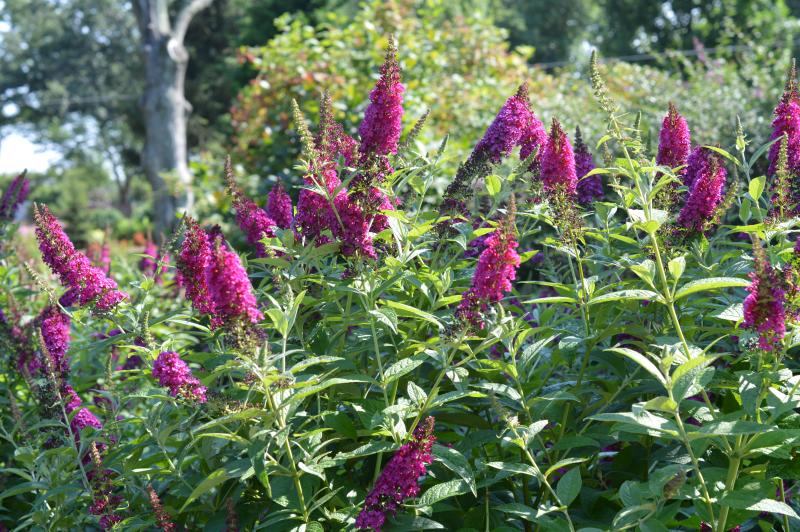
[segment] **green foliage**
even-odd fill
[[[777,274],[766,281],[793,293],[800,277],[800,261],[794,248],[799,218],[775,210],[771,193],[774,178],[758,172],[767,149],[767,134],[712,126],[725,118],[689,114],[724,108],[728,100],[693,109],[703,91],[670,86],[676,78],[652,69],[615,65],[607,80],[593,60],[589,79],[550,75],[535,79],[534,105],[547,119],[560,100],[559,113],[578,123],[598,117],[588,145],[609,150],[596,175],[604,177],[605,195],[600,201],[580,206],[563,193],[542,193],[542,182],[514,153],[473,186],[468,219],[444,221],[431,201],[438,183],[453,179],[453,163],[479,136],[452,144],[424,142],[400,151],[380,187],[401,201],[397,210],[385,212],[388,228],[373,236],[379,257],[345,256],[337,240],[318,246],[288,228],[263,239],[271,253],[256,259],[253,246],[236,243],[264,318],[258,324],[233,322],[219,328],[189,306],[170,267],[162,285],[137,267],[142,254],[117,252],[110,271],[130,297],[110,312],[71,307],[71,366],[65,377],[104,427],[70,435],[61,390],[49,372],[29,374],[19,369],[19,357],[27,348],[43,357],[36,316],[64,290],[20,250],[31,234],[3,221],[0,245],[0,357],[0,481],[0,523],[47,530],[97,530],[101,521],[87,509],[103,495],[120,495],[118,530],[149,530],[170,521],[186,529],[352,530],[372,487],[394,457],[405,452],[428,416],[435,417],[430,463],[416,481],[420,492],[403,500],[386,530],[640,530],[699,529],[705,521],[713,530],[794,528],[799,519],[791,492],[800,476],[795,457],[800,450],[798,304],[787,294],[785,332],[770,351],[758,347],[759,331],[743,322],[748,275],[769,260]],[[656,209],[655,198],[677,169],[658,166],[631,101],[657,101],[663,92],[679,96],[697,140],[723,146],[713,149],[728,170],[727,189],[736,192],[703,233],[689,234],[677,228],[678,208]],[[477,237],[504,229],[519,242],[520,266],[503,300],[478,308],[483,327],[470,326],[456,310],[475,279]],[[172,396],[153,375],[154,361],[165,350],[177,351],[208,390],[208,403],[196,404],[183,393]],[[224,235],[241,238],[226,202],[214,189],[216,168],[196,163],[202,189],[203,225],[224,222]],[[76,190],[74,201],[38,182],[40,198],[78,210],[71,222],[77,228],[93,192]],[[409,106],[424,104],[436,87],[415,82],[414,54],[405,60]],[[309,57],[327,54],[310,28],[282,33],[276,41],[308,36]],[[467,124],[474,102],[457,112],[460,93],[441,105]],[[356,68],[347,53],[367,62],[374,49],[342,50],[341,68]],[[369,84],[364,83],[347,119],[356,124]],[[429,137],[447,129],[433,113]],[[345,183],[366,169],[338,169]],[[318,161],[303,161],[293,173],[296,180]],[[725,65],[705,65],[701,73],[728,72]],[[744,123],[760,115],[742,102]],[[478,264],[494,266],[498,256],[487,253]],[[173,265],[180,234],[170,238]],[[725,97],[746,84],[713,93]],[[100,489],[95,481],[100,472],[109,479]],[[676,184],[681,205],[688,191]],[[415,114],[407,110],[406,133]],[[478,135],[487,125],[475,119]],[[123,369],[138,356],[142,364]]]

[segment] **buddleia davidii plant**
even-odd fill
[[[634,230],[650,257],[632,269],[645,284],[649,303],[664,306],[676,342],[631,348],[617,345],[608,350],[632,360],[658,383],[661,393],[635,405],[630,412],[600,414],[591,419],[615,423],[616,430],[624,432],[645,432],[656,435],[669,446],[681,446],[688,460],[685,467],[667,469],[660,463],[653,464],[664,482],[637,491],[637,497],[622,497],[626,507],[617,514],[614,527],[639,527],[654,517],[663,522],[671,497],[693,499],[694,512],[684,507],[668,509],[688,516],[698,525],[702,522],[713,530],[728,530],[733,509],[765,510],[794,517],[794,511],[762,486],[772,481],[762,476],[748,478],[762,483],[761,488],[751,491],[737,489],[748,483],[739,478],[744,464],[751,466],[759,461],[761,441],[773,441],[781,431],[776,423],[795,400],[793,390],[771,402],[757,370],[769,367],[781,375],[780,346],[762,342],[744,361],[737,363],[738,392],[715,391],[714,376],[732,357],[721,348],[724,337],[712,337],[701,346],[692,345],[680,317],[699,292],[750,285],[751,296],[767,290],[767,301],[773,301],[777,293],[762,287],[779,281],[759,251],[753,284],[736,277],[705,277],[681,284],[687,269],[695,276],[695,269],[682,254],[668,261],[658,232],[665,217],[653,205],[654,173],[637,164],[613,103],[608,101],[603,81],[593,59],[591,77],[600,104],[609,114],[609,136],[618,143],[624,155],[624,163],[614,170],[632,183],[633,196],[622,196],[628,207],[629,227]],[[740,166],[738,159],[718,148],[702,147],[714,153],[702,154],[707,160],[719,156]],[[735,399],[743,408],[719,407],[723,403],[717,393]],[[644,293],[632,290],[610,300],[640,299]],[[746,326],[767,328],[759,321],[768,319],[749,316]],[[710,465],[719,456],[725,456],[726,467],[719,469]],[[783,371],[783,377],[788,383],[792,372]],[[735,512],[737,522],[748,516]],[[676,491],[675,486],[682,483],[686,474],[685,485]],[[751,379],[759,379],[759,384],[752,386]],[[751,303],[751,313],[760,306]],[[708,172],[713,175],[715,166],[710,166]],[[773,314],[772,321],[781,319]]]

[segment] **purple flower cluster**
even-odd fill
[[[496,164],[509,155],[513,148],[525,141],[525,153],[520,155],[523,159],[532,153],[536,143],[541,141],[539,129],[543,130],[543,126],[532,113],[529,107],[527,84],[522,84],[516,93],[506,101],[474,149],[471,157],[483,159]]]
[[[82,401],[70,384],[63,384],[61,392],[65,402],[65,409],[68,415],[77,410],[70,423],[70,427],[77,440],[81,431],[87,427],[92,427],[98,430],[102,429],[103,426],[99,419],[89,410],[82,406]]]
[[[756,331],[759,335],[759,347],[766,351],[770,351],[779,346],[786,332],[785,292],[783,283],[781,278],[770,263],[760,245],[756,243],[754,247],[755,263],[755,271],[750,274],[751,283],[747,289],[748,295],[743,302],[744,327]]]
[[[361,140],[359,149],[363,159],[372,156],[385,156],[397,152],[399,139],[402,132],[403,100],[404,86],[401,82],[401,73],[397,58],[397,50],[392,40],[390,40],[385,60],[380,70],[380,76],[369,97],[371,102],[365,112],[365,116],[359,128]]]
[[[178,258],[179,282],[185,289],[186,297],[190,299],[195,309],[204,314],[214,315],[214,306],[209,289],[207,272],[212,259],[212,252],[211,243],[208,235],[193,218],[187,217],[185,221],[186,225],[185,235]]]
[[[588,147],[583,141],[581,134],[580,128],[576,128],[575,140],[576,140],[574,157],[575,161],[576,175],[579,180],[577,186],[578,201],[582,204],[588,204],[597,199],[602,198],[603,194],[603,188],[601,176],[597,174],[588,177],[584,177],[595,168],[593,157]]]
[[[87,256],[77,251],[59,223],[46,206],[39,206],[35,211],[34,218],[37,226],[36,233],[43,260],[68,289],[61,299],[62,305],[67,306],[77,303],[82,306],[93,302],[98,310],[105,311],[109,310],[128,296],[117,289],[117,283],[106,275],[102,270],[92,265]]]
[[[276,222],[263,209],[259,208],[255,202],[238,189],[234,189],[233,198],[233,205],[236,212],[236,218],[239,226],[245,234],[249,243],[256,247],[256,255],[259,257],[267,257],[267,251],[261,240],[264,236],[271,238],[275,236],[275,232]]]
[[[507,219],[485,240],[485,248],[481,253],[473,277],[471,288],[463,294],[462,299],[457,310],[457,316],[476,327],[483,328],[482,314],[487,309],[489,304],[499,302],[505,294],[512,290],[512,282],[516,277],[516,271],[520,264],[520,258],[516,250],[518,244],[514,235],[513,221]]]
[[[800,97],[798,90],[794,66],[790,71],[782,98],[774,110],[774,118],[772,124],[773,131],[771,136],[771,140],[780,139],[783,135],[787,135],[788,170],[796,176],[800,172]],[[779,140],[770,146],[769,155],[769,166],[768,173],[773,176],[776,171],[781,142]]]
[[[576,194],[577,184],[576,164],[572,147],[566,134],[558,121],[554,118],[542,155],[541,168],[541,177],[545,191],[551,192],[562,192],[571,195]]]
[[[268,197],[266,212],[279,228],[283,229],[287,229],[291,226],[293,219],[293,209],[291,199],[284,189],[280,182],[270,190]]]
[[[191,218],[187,218],[187,228],[179,259],[179,280],[186,289],[186,294],[198,311],[211,317],[212,328],[241,318],[254,324],[264,318],[258,308],[252,286],[237,254],[228,248],[221,234],[215,234],[213,243],[210,234],[205,231]]]
[[[727,173],[719,157],[709,149],[702,147],[696,147],[689,158],[689,166],[685,175],[686,181],[690,188],[689,194],[683,207],[678,217],[678,224],[685,229],[692,231],[703,231],[704,225],[713,215],[722,198],[722,193],[726,180]]]
[[[672,168],[684,166],[679,172],[679,175],[685,175],[687,171],[686,165],[691,149],[691,141],[690,132],[686,120],[679,113],[676,107],[670,101],[667,115],[663,120],[659,136],[659,143],[656,161],[658,165],[666,166]]]
[[[380,532],[387,518],[396,514],[400,505],[407,499],[415,497],[419,494],[419,478],[427,473],[427,465],[432,462],[431,450],[435,440],[434,431],[435,421],[433,417],[428,417],[416,428],[410,441],[401,446],[382,471],[372,490],[365,499],[364,507],[357,517],[355,525],[359,529],[369,529]]]
[[[14,219],[17,209],[27,198],[29,191],[29,181],[25,176],[25,172],[16,176],[5,190],[0,201],[0,220],[10,221]]]
[[[207,388],[201,384],[199,380],[193,376],[190,368],[180,357],[178,353],[170,351],[166,351],[159,354],[154,364],[152,373],[154,378],[158,379],[160,385],[169,389],[170,394],[174,397],[181,396],[200,403],[206,403],[206,394]]]
[[[264,318],[258,307],[252,285],[238,255],[234,252],[228,249],[221,237],[217,237],[211,262],[208,272],[208,281],[211,297],[214,303],[214,316],[212,323],[222,324],[237,319],[242,318],[252,323],[257,323]]]
[[[67,374],[69,370],[69,360],[66,355],[70,342],[70,329],[71,321],[70,316],[60,310],[58,306],[52,305],[45,308],[40,315],[38,319],[44,344],[54,365],[53,370],[62,376]]]

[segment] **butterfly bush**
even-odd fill
[[[224,161],[224,180],[207,180],[197,202],[158,245],[147,238],[144,249],[107,237],[114,268],[96,243],[83,253],[76,228],[63,225],[45,205],[33,205],[33,231],[17,212],[29,188],[19,176],[4,193],[2,224],[0,254],[0,399],[4,406],[0,527],[64,530],[444,530],[791,530],[798,508],[794,461],[800,380],[795,350],[800,310],[800,236],[794,215],[797,90],[793,74],[774,116],[774,143],[733,123],[710,139],[706,123],[692,123],[700,144],[675,106],[642,115],[614,101],[596,56],[587,73],[598,111],[580,116],[580,129],[569,112],[537,103],[550,86],[518,79],[500,109],[463,107],[479,133],[467,143],[429,142],[418,135],[426,120],[448,120],[437,107],[410,124],[416,104],[443,97],[413,77],[428,59],[408,56],[391,39],[372,87],[365,86],[352,117],[323,90],[345,76],[330,63],[330,77],[302,79],[303,94],[320,92],[320,103],[301,101],[292,106],[295,131],[288,140],[304,150],[294,170],[271,170],[251,196],[235,180],[233,160]],[[379,52],[368,39],[354,53],[362,63]],[[657,149],[648,135],[660,127]]]
[[[14,218],[19,206],[26,201],[29,192],[30,182],[26,177],[25,171],[14,178],[5,190],[0,201],[0,220],[10,221]]]

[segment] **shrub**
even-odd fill
[[[592,90],[607,123],[603,138],[586,135],[577,168],[571,137],[555,118],[545,132],[524,84],[508,92],[505,104],[455,173],[445,167],[446,147],[430,151],[409,141],[405,105],[414,91],[389,39],[388,52],[355,139],[334,120],[331,98],[322,97],[317,127],[310,127],[297,104],[291,112],[303,148],[297,178],[304,180],[289,228],[282,228],[285,209],[261,210],[238,184],[235,169],[227,163],[226,176],[235,211],[215,214],[241,226],[236,231],[190,218],[157,250],[113,259],[110,271],[75,248],[58,220],[42,204],[34,208],[41,256],[67,292],[15,255],[16,226],[4,217],[0,266],[3,362],[2,513],[3,524],[52,529],[223,529],[233,530],[446,529],[648,530],[788,527],[798,519],[793,501],[800,379],[795,373],[800,245],[794,244],[799,197],[793,168],[800,129],[797,113],[783,113],[799,98],[792,72],[774,123],[776,151],[736,130],[732,150],[696,143],[661,165],[608,87],[593,57],[590,67]],[[580,195],[580,181],[601,176],[602,196]],[[435,183],[447,177],[451,184],[434,205],[426,202]],[[678,127],[664,132],[661,155],[685,133]],[[772,161],[775,175],[755,173],[763,157]],[[680,101],[665,123],[679,124]],[[228,242],[229,235],[247,242],[237,252]]]

